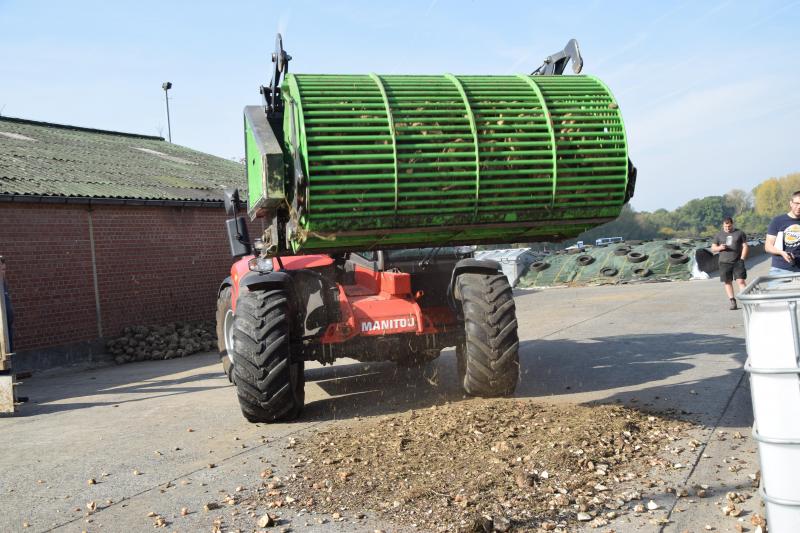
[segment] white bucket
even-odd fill
[[[800,370],[788,369],[762,369],[751,367],[748,362],[745,368],[750,374],[750,380],[754,417],[762,434],[772,438],[800,440]]]

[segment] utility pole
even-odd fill
[[[165,82],[162,84],[162,88],[165,92],[166,111],[167,115],[168,129],[168,139],[171,144],[171,129],[170,120],[169,105],[168,90],[172,88],[172,82]]]

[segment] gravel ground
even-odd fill
[[[376,512],[393,522],[432,531],[566,531],[580,521],[599,528],[627,513],[643,513],[660,507],[642,495],[644,491],[669,489],[688,495],[693,489],[660,486],[659,475],[668,470],[684,468],[680,456],[701,444],[690,435],[697,426],[672,412],[650,414],[618,405],[556,406],[527,400],[499,399],[451,403],[396,415],[369,418],[319,431],[307,439],[290,441],[288,446],[295,451],[293,475],[263,483],[256,499],[269,508],[285,507],[332,515],[333,520]]]
[[[393,533],[484,530],[665,533],[712,531],[757,533],[763,527],[763,508],[753,485],[758,479],[757,454],[749,429],[753,421],[744,363],[744,332],[740,313],[729,312],[718,281],[519,292],[515,295],[521,332],[521,380],[514,399],[488,400],[465,399],[458,385],[452,349],[431,365],[438,380],[399,373],[394,366],[340,361],[332,367],[308,367],[304,417],[290,424],[252,425],[242,419],[234,392],[211,353],[62,374],[36,375],[21,386],[20,393],[31,398],[13,418],[0,419],[0,506],[1,531],[214,531],[348,533],[381,530]]]

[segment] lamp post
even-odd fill
[[[167,115],[168,129],[168,139],[171,144],[171,129],[170,120],[169,105],[168,90],[172,88],[172,82],[165,82],[162,84],[162,88],[165,92],[166,111]]]

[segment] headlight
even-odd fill
[[[272,258],[266,258],[259,256],[253,258],[248,261],[249,270],[259,272],[270,272],[274,270],[274,267]]]

